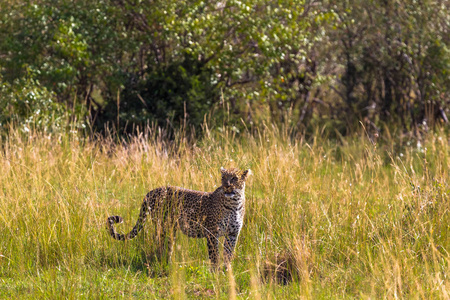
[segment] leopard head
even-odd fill
[[[222,186],[225,196],[229,198],[234,198],[238,196],[240,197],[244,192],[245,186],[245,182],[248,177],[251,173],[251,169],[244,170],[234,169],[224,169],[223,166],[220,170],[222,175]]]

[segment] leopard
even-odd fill
[[[169,250],[173,249],[174,238],[177,230],[191,238],[206,238],[209,258],[211,262],[211,268],[217,271],[219,260],[219,238],[224,237],[223,247],[224,269],[228,268],[233,258],[233,253],[240,233],[243,226],[245,211],[245,184],[248,177],[252,173],[250,169],[242,170],[235,168],[226,169],[220,167],[221,177],[221,186],[211,192],[206,192],[187,189],[175,186],[167,186],[154,189],[147,193],[143,200],[137,222],[130,232],[126,234],[118,233],[115,228],[115,224],[123,223],[123,218],[117,215],[108,217],[107,226],[110,236],[116,240],[125,241],[135,238],[142,229],[149,216],[154,221],[169,220],[163,225],[168,227],[167,231],[172,233]]]

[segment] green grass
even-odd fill
[[[251,135],[245,133],[238,137],[229,132],[220,134],[209,132],[194,145],[181,136],[174,143],[164,142],[153,131],[118,146],[109,139],[91,142],[76,137],[33,133],[25,137],[14,131],[1,143],[0,163],[0,298],[73,298],[77,299],[114,298],[248,298],[252,299],[333,298],[449,298],[450,200],[449,170],[450,166],[449,138],[444,131],[429,135],[421,141],[421,148],[414,142],[392,140],[388,137],[381,137],[382,143],[374,146],[364,134],[357,138],[343,140],[338,144],[319,138],[310,143],[289,137],[287,133],[273,129]],[[169,260],[158,256],[153,226],[148,222],[143,233],[134,240],[124,243],[113,240],[106,231],[106,217],[115,214],[123,215],[125,221],[117,230],[128,232],[136,221],[143,196],[151,189],[168,184],[211,192],[220,184],[220,166],[251,168],[254,175],[248,180],[245,223],[237,245],[232,272],[210,272],[205,239],[188,239],[179,232],[173,257]],[[278,265],[287,266],[293,280],[287,286],[279,283]]]

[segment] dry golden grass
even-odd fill
[[[289,137],[288,132],[268,128],[262,132],[237,134],[206,131],[204,139],[189,144],[181,132],[172,143],[158,137],[158,131],[148,131],[122,144],[114,144],[111,138],[92,142],[73,135],[54,135],[35,132],[24,136],[13,130],[0,146],[0,297],[25,298],[189,298],[383,298],[449,298],[450,200],[449,171],[450,167],[449,138],[444,131],[429,135],[421,141],[421,146],[391,140],[387,135],[380,138],[380,145],[373,145],[365,135],[335,143],[319,137],[310,142]],[[117,228],[122,232],[130,230],[136,220],[142,199],[148,190],[169,184],[210,192],[219,186],[220,166],[251,168],[254,174],[248,182],[245,224],[238,243],[232,273],[210,273],[205,240],[189,239],[179,233],[174,253],[169,264],[154,255],[157,246],[152,236],[152,226],[146,226],[144,233],[134,240],[124,243],[111,240],[105,228],[106,217],[113,214],[123,215],[125,222]],[[279,281],[277,269],[284,266],[287,279]]]

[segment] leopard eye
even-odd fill
[[[237,177],[233,177],[232,180],[233,182],[237,182],[238,178]]]

